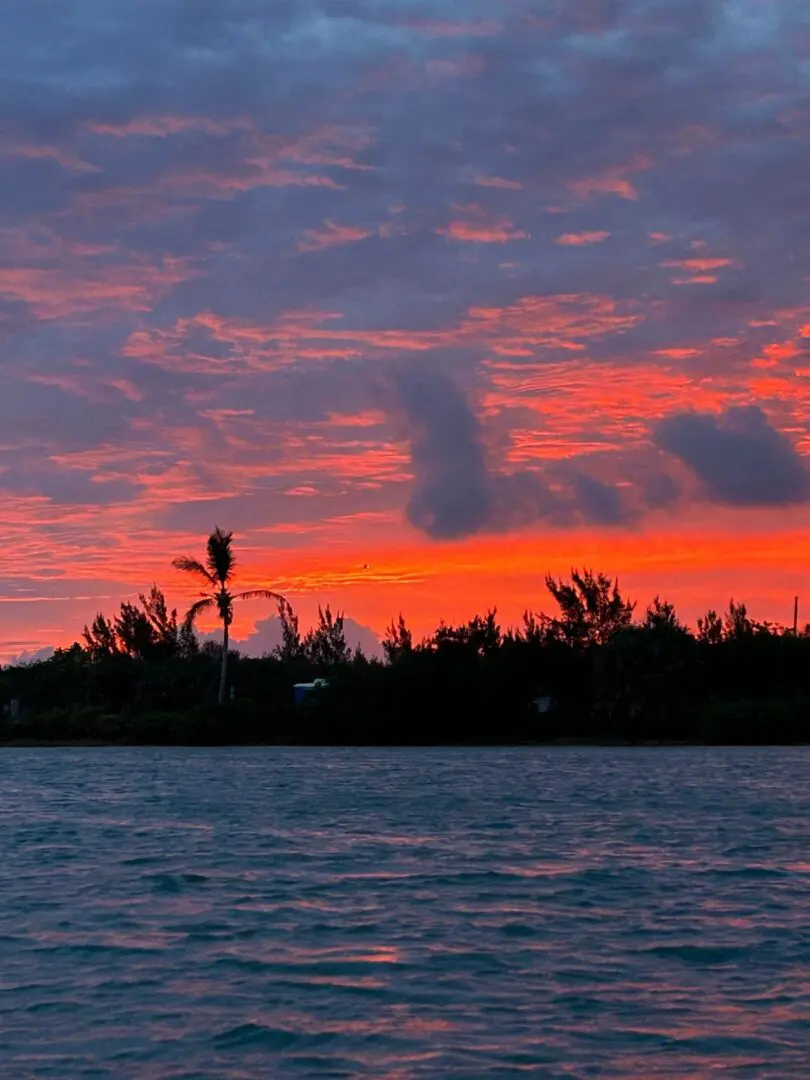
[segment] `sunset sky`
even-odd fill
[[[584,565],[614,573],[641,604],[660,591],[692,622],[709,606],[723,608],[732,594],[761,618],[791,619],[794,593],[806,594],[810,528],[810,10],[805,0],[65,0],[3,0],[0,16],[0,489],[0,660],[76,639],[87,620],[157,582],[181,608],[194,591],[169,565],[176,554],[200,554],[214,524],[235,530],[244,587],[263,585],[287,592],[306,624],[326,600],[378,634],[400,610],[419,632],[496,604],[505,623],[547,603],[542,575]],[[251,602],[237,616],[236,638],[244,640],[270,611]]]

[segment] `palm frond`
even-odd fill
[[[232,599],[236,600],[247,599],[255,599],[259,598],[266,599],[277,602],[283,602],[285,598],[279,594],[270,590],[264,589],[257,589],[255,590],[247,590],[233,595]]]
[[[233,537],[233,532],[225,532],[217,526],[210,536],[207,542],[207,557],[206,561],[208,572],[212,578],[224,586],[231,579],[235,565],[235,561],[231,546]]]
[[[216,607],[216,600],[212,597],[205,597],[192,605],[186,614],[184,621],[184,625],[187,630],[191,630],[198,616],[205,611]]]
[[[173,560],[172,564],[175,569],[195,575],[203,579],[209,585],[216,587],[217,581],[199,560],[189,557],[178,557]]]

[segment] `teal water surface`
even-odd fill
[[[810,751],[802,749],[511,749],[507,750],[151,749],[6,749],[0,756],[0,1076],[12,1080],[44,1077],[230,1080],[263,1077],[606,1077],[807,1077],[810,1073]]]

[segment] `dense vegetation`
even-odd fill
[[[346,646],[342,616],[324,609],[315,628],[302,636],[295,613],[285,598],[276,597],[284,640],[272,655],[254,660],[230,650],[226,702],[217,704],[224,665],[221,645],[199,643],[189,617],[180,622],[156,587],[136,605],[123,603],[114,619],[99,615],[77,643],[45,661],[0,670],[0,740],[98,740],[134,743],[223,743],[272,742],[355,744],[493,743],[590,739],[631,741],[810,742],[810,634],[752,620],[743,605],[732,602],[723,617],[709,610],[693,632],[681,623],[671,605],[656,598],[641,614],[621,594],[615,580],[585,570],[564,581],[545,579],[557,614],[526,614],[520,628],[501,628],[494,610],[460,625],[441,625],[427,638],[416,642],[402,617],[390,626],[383,641],[385,660],[370,659]],[[293,685],[318,678],[329,682],[294,705]],[[212,598],[228,629],[231,607]],[[551,707],[539,713],[536,699]]]

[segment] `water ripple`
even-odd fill
[[[810,1060],[810,971],[808,750],[628,749],[519,750],[5,750],[0,771],[0,1075],[12,1078],[136,1078],[144,1080],[243,1080],[260,1076],[412,1078],[518,1076],[628,1078],[648,1077],[805,1078]]]

